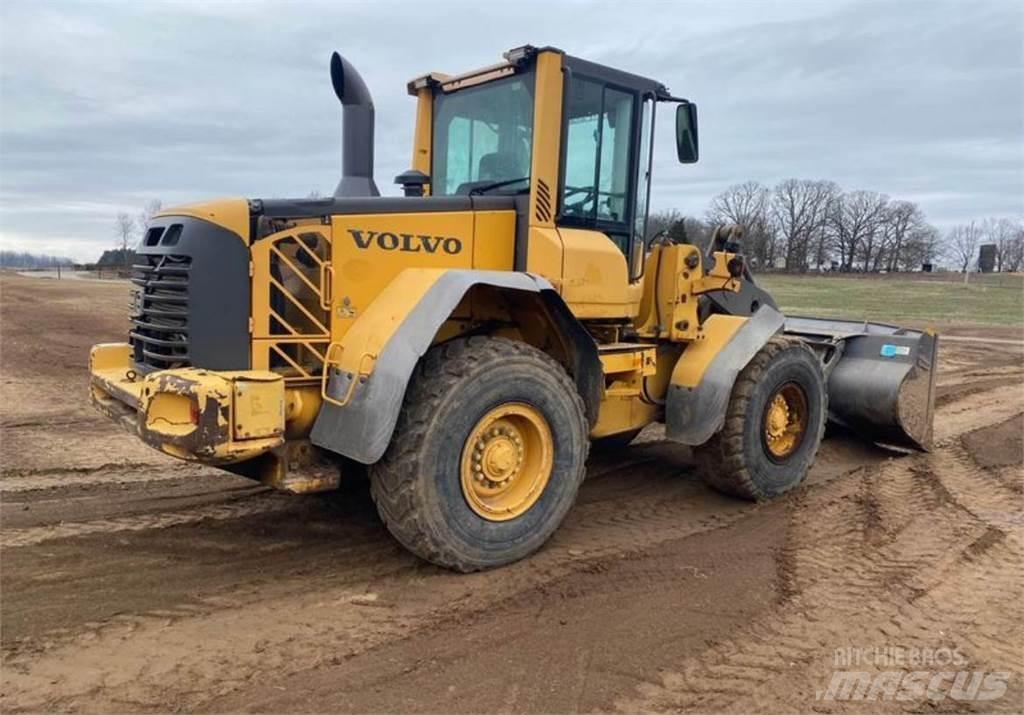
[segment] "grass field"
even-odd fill
[[[760,276],[756,278],[773,296],[783,310],[789,314],[871,320],[885,322],[911,321],[925,323],[972,323],[998,325],[1019,325],[1024,323],[1024,277],[1017,275],[972,276],[969,284],[964,286],[961,276],[951,274],[947,281],[940,277],[925,279],[897,275],[843,277],[835,276],[777,275]]]

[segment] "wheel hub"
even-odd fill
[[[524,456],[523,440],[519,433],[506,425],[492,429],[477,439],[474,446],[473,457],[475,480],[479,482],[485,482],[491,487],[506,485],[511,481],[521,467]]]
[[[463,451],[461,484],[467,503],[479,515],[491,521],[503,521],[521,515],[535,503],[549,480],[553,461],[553,439],[546,419],[535,407],[521,403],[510,403],[494,409],[483,416],[471,432]]]
[[[776,395],[769,409],[768,423],[767,428],[769,439],[777,439],[783,436],[789,421],[789,409],[784,398],[780,395]]]
[[[807,399],[803,390],[794,383],[787,383],[778,389],[766,406],[763,421],[763,437],[769,456],[777,460],[783,459],[794,453],[801,443],[806,432],[808,414]]]

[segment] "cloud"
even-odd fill
[[[340,170],[340,111],[327,79],[327,58],[337,48],[359,68],[374,95],[377,111],[376,181],[386,193],[398,193],[391,180],[409,165],[414,105],[404,90],[407,79],[430,70],[457,72],[496,62],[503,50],[526,43],[556,45],[576,55],[659,79],[700,106],[702,158],[698,165],[680,166],[673,159],[670,111],[660,112],[652,206],[701,214],[714,193],[748,178],[770,183],[792,176],[833,179],[849,189],[865,188],[919,201],[931,219],[941,226],[990,214],[1024,213],[1024,10],[1013,2],[773,3],[746,1],[682,3],[263,3],[41,3],[10,0],[0,5],[0,242],[22,248],[33,243],[79,257],[114,243],[113,218],[118,210],[136,211],[151,197],[169,204],[221,195],[282,196],[332,192]]]

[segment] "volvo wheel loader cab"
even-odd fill
[[[381,197],[373,176],[373,105],[368,89],[352,65],[336,54],[331,63],[332,86],[343,107],[343,174],[333,198],[306,200],[225,199],[166,210],[156,217],[137,250],[129,342],[94,346],[90,358],[92,402],[155,448],[178,458],[211,464],[296,494],[334,488],[353,464],[368,465],[373,497],[388,528],[409,550],[435,563],[465,571],[506,564],[538,549],[563,520],[583,479],[589,443],[625,442],[651,422],[664,422],[668,439],[694,446],[702,475],[712,486],[741,497],[760,500],[783,493],[803,479],[820,443],[827,417],[887,443],[926,448],[930,437],[936,337],[888,326],[783,316],[743,262],[741,229],[721,227],[708,247],[679,244],[664,236],[645,243],[656,112],[674,109],[678,160],[698,160],[697,108],[655,81],[576,58],[553,48],[524,47],[509,51],[500,64],[462,75],[427,74],[408,84],[417,104],[411,167],[397,178],[404,197]]]

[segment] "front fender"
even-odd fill
[[[398,275],[357,320],[340,343],[340,356],[328,369],[325,399],[309,436],[313,444],[368,465],[380,460],[390,442],[413,370],[421,356],[430,348],[438,331],[471,287],[481,285],[538,295],[553,324],[571,349],[570,366],[591,420],[596,419],[602,389],[601,370],[596,345],[545,278],[522,272],[430,269],[409,269]]]
[[[692,446],[703,444],[723,426],[733,386],[739,373],[768,341],[783,328],[784,316],[769,306],[763,305],[750,317],[715,314],[707,319],[702,327],[701,337],[687,345],[674,368],[666,401],[666,438]]]

